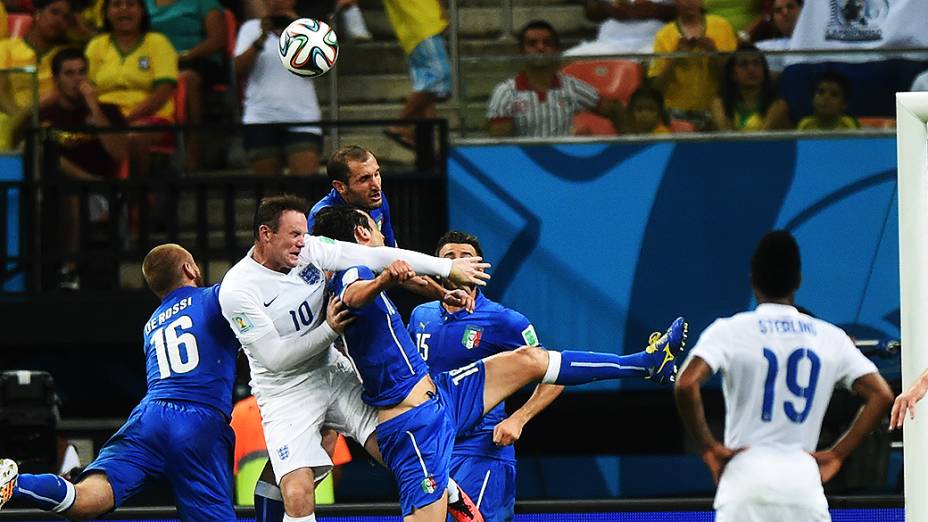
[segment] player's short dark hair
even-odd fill
[[[54,76],[58,76],[60,73],[65,61],[74,60],[82,60],[86,66],[88,64],[88,60],[81,49],[70,47],[66,47],[57,52],[52,59],[51,69]]]
[[[801,274],[801,263],[799,247],[793,236],[787,230],[776,230],[766,234],[757,245],[751,260],[751,278],[753,287],[767,297],[777,299],[786,297],[799,289]]]
[[[148,33],[151,29],[151,24],[150,15],[147,8],[145,0],[135,0],[140,6],[142,13],[140,23],[140,32],[143,34]],[[108,10],[112,0],[104,0],[102,9],[103,17],[103,25],[102,30],[106,33],[110,33],[113,31],[113,27],[107,16]]]
[[[529,22],[520,30],[518,40],[520,50],[524,48],[524,42],[526,33],[530,30],[534,30],[539,29],[546,30],[552,34],[557,50],[561,48],[559,35],[556,29],[548,21],[537,19]]]
[[[261,200],[255,214],[253,228],[254,240],[258,239],[259,230],[262,225],[266,226],[276,233],[279,227],[281,215],[287,211],[295,211],[305,215],[308,211],[309,207],[307,201],[300,197],[288,194],[266,197]]]
[[[189,260],[190,254],[179,245],[170,243],[154,247],[145,257],[142,264],[142,274],[148,286],[155,295],[161,298],[178,286],[183,278],[182,265]]]
[[[312,234],[350,243],[356,243],[355,229],[359,226],[372,230],[365,210],[350,206],[332,206],[323,208],[316,214]]]
[[[850,93],[850,82],[846,76],[836,71],[827,71],[818,78],[814,85],[813,94],[822,83],[829,83],[837,85],[841,91],[844,102],[848,100]]]
[[[467,244],[473,246],[478,257],[483,257],[483,253],[478,238],[474,235],[467,232],[455,230],[452,230],[445,233],[438,241],[435,251],[435,255],[439,256],[440,249],[447,244]]]
[[[339,181],[347,185],[349,181],[350,171],[348,164],[349,161],[354,161],[363,162],[373,155],[370,151],[362,147],[355,145],[349,145],[340,148],[333,153],[327,163],[327,175],[330,181]]]

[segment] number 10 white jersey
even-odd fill
[[[876,366],[856,348],[844,331],[826,322],[801,313],[791,306],[766,303],[758,306],[756,310],[717,320],[702,333],[688,359],[700,357],[716,372],[721,372],[726,409],[725,446],[735,449],[745,447],[770,447],[810,452],[815,451],[823,418],[834,388],[839,383],[849,389],[857,378],[877,371]]]

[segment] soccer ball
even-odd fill
[[[337,37],[333,29],[325,23],[311,18],[302,18],[294,21],[284,30],[279,39],[279,58],[286,69],[295,74],[304,77],[316,77],[326,73],[334,66],[338,53]]]

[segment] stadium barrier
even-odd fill
[[[709,522],[715,519],[710,498],[685,498],[679,499],[606,500],[602,501],[516,501],[514,522],[658,522]],[[828,497],[834,522],[900,522],[904,520],[903,498],[899,496],[869,497]],[[373,504],[338,504],[330,506],[317,506],[317,518],[321,521],[356,522],[401,522],[398,504],[390,503]],[[147,508],[123,508],[100,519],[111,521],[119,520],[173,522],[177,520],[176,510],[170,506]],[[36,510],[11,510],[0,512],[0,521],[10,520],[25,521],[58,520],[57,516]],[[254,508],[238,508],[236,513],[240,522],[254,521]]]
[[[116,290],[140,286],[120,270],[127,263],[138,263],[151,246],[165,242],[178,242],[187,246],[202,264],[205,281],[219,280],[221,273],[214,273],[213,263],[221,270],[238,259],[251,243],[251,221],[255,206],[262,196],[286,192],[302,196],[313,202],[330,190],[330,183],[325,176],[296,177],[292,176],[263,177],[226,171],[222,174],[188,174],[179,168],[175,158],[163,157],[149,177],[90,181],[59,179],[46,174],[55,170],[58,160],[54,137],[56,132],[82,133],[117,132],[208,132],[214,136],[221,131],[226,139],[241,131],[242,125],[149,127],[114,130],[85,127],[62,129],[40,129],[32,134],[32,146],[28,146],[22,173],[17,178],[15,161],[7,162],[0,183],[0,295],[19,295],[46,292],[56,288],[56,270],[65,262],[76,262],[88,276],[82,282],[83,289]],[[445,228],[445,175],[448,129],[446,120],[424,120],[416,123],[416,134],[421,138],[411,165],[384,165],[388,196],[397,233],[406,247],[429,250]],[[391,120],[347,123],[319,122],[313,125],[350,127],[390,125],[403,122]],[[261,127],[286,127],[307,122],[292,122]],[[67,247],[75,232],[80,240]],[[414,219],[426,215],[435,217],[427,220]],[[38,167],[32,167],[33,155]],[[76,217],[78,225],[69,224]]]

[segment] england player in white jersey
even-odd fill
[[[324,425],[353,437],[374,455],[380,457],[372,436],[376,425],[376,411],[362,404],[360,383],[346,358],[330,346],[350,320],[340,303],[329,304],[329,319],[323,316],[325,270],[342,270],[360,264],[382,268],[399,259],[405,260],[419,273],[449,278],[455,282],[483,284],[483,271],[489,266],[479,260],[460,263],[408,251],[385,247],[374,249],[306,235],[306,201],[293,196],[277,196],[263,199],[256,212],[254,223],[255,245],[242,260],[230,269],[223,280],[219,295],[222,312],[243,346],[251,369],[251,385],[262,414],[264,431],[273,471],[281,491],[286,513],[283,520],[314,521],[314,481],[323,478],[333,464],[322,447],[320,431]]]
[[[879,422],[892,401],[892,392],[871,361],[865,358],[840,328],[797,311],[792,302],[800,281],[800,259],[798,245],[787,231],[774,231],[763,237],[752,258],[752,285],[758,304],[757,309],[717,320],[704,331],[692,351],[677,382],[675,392],[679,412],[718,485],[714,504],[718,522],[788,520],[797,522],[830,520],[822,485],[837,473],[846,457]],[[834,387],[839,384],[855,391],[865,402],[857,418],[832,448],[815,452],[822,421]],[[724,445],[715,439],[707,426],[699,386],[716,372],[721,372],[726,409]]]

